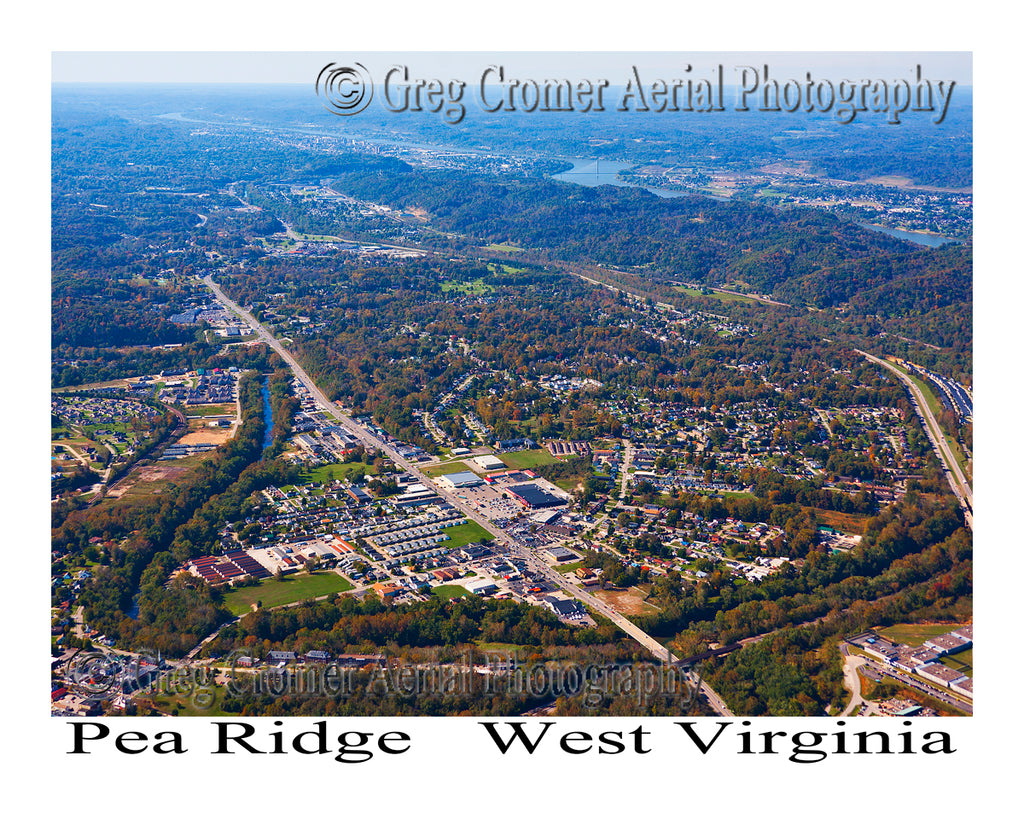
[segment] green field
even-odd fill
[[[508,274],[512,274],[524,272],[526,268],[515,267],[505,264],[501,264],[501,273]],[[494,273],[499,273],[497,264],[491,263],[487,265],[489,270]]]
[[[224,605],[233,614],[239,616],[249,611],[252,604],[261,601],[264,608],[271,608],[329,594],[333,592],[344,592],[354,588],[350,582],[332,571],[325,571],[312,575],[302,573],[296,576],[287,576],[281,581],[270,579],[262,581],[259,585],[234,589],[224,595]]]
[[[456,461],[424,468],[423,471],[431,477],[451,474],[464,471],[473,471],[468,464],[462,461]]]
[[[366,475],[376,474],[376,471],[372,465],[366,464],[359,461],[348,463],[323,464],[312,469],[304,470],[300,478],[300,484],[318,483],[326,484],[336,480],[344,480],[353,472],[361,467]]]
[[[687,296],[701,298],[699,297],[716,299],[722,302],[751,302],[755,300],[740,294],[715,292],[703,293],[699,290],[692,288],[681,286],[673,286],[672,290]]]
[[[139,698],[143,700],[149,699],[153,704],[154,708],[165,713],[176,713],[181,716],[216,717],[230,715],[221,708],[223,701],[227,692],[223,685],[210,685],[197,682],[195,691],[190,694],[180,693],[171,695],[171,692],[156,695],[148,698],[144,695]]]
[[[462,548],[470,543],[479,542],[483,540],[493,540],[493,536],[474,521],[468,521],[460,525],[443,529],[444,533],[449,535],[450,540],[444,541],[439,545],[445,548],[452,549]]]
[[[565,564],[557,565],[555,568],[558,573],[567,573],[574,572],[575,570],[583,565],[583,560],[572,562]]]
[[[463,586],[455,584],[447,584],[431,588],[431,594],[439,597],[444,600],[448,600],[453,598],[468,597],[470,594]]]
[[[530,449],[507,453],[502,453],[499,458],[510,467],[517,469],[528,469],[538,465],[555,463],[556,459],[545,449]]]
[[[194,416],[201,417],[226,415],[234,417],[236,414],[236,404],[225,404],[192,406],[186,407],[186,416],[190,417]]]
[[[875,630],[880,634],[894,641],[914,647],[922,645],[927,639],[947,633],[958,628],[958,624],[899,624],[892,626]]]
[[[502,243],[500,244],[491,244],[484,246],[484,249],[489,250],[519,252],[523,250],[523,248],[507,243]]]
[[[493,654],[503,655],[514,654],[518,652],[522,652],[526,647],[518,644],[495,642],[486,642],[482,641],[476,643],[477,648],[482,652]],[[501,656],[495,659],[503,659]]]
[[[581,482],[580,478],[560,478],[552,481],[556,486],[566,492],[571,493],[576,490]]]
[[[334,242],[349,241],[341,237],[326,235],[321,235],[300,233],[296,232],[297,236],[304,241],[315,242]]]

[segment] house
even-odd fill
[[[378,582],[373,585],[373,589],[380,599],[393,598],[402,592],[402,588],[397,585],[392,583],[384,583]]]

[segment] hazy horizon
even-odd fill
[[[685,65],[691,65],[693,77],[711,66],[767,65],[778,80],[799,79],[809,70],[818,79],[904,79],[920,64],[923,77],[934,80],[952,80],[966,88],[973,85],[973,53],[955,51],[874,51],[850,52],[786,51],[631,52],[537,51],[453,52],[348,50],[336,52],[85,52],[55,51],[51,53],[51,84],[128,84],[307,85],[325,63],[355,61],[366,63],[371,73],[385,65],[406,64],[422,74],[463,78],[480,72],[490,64],[504,62],[508,69],[531,78],[598,75],[613,79],[634,66],[667,77],[685,76]]]

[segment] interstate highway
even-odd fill
[[[966,523],[969,528],[973,529],[973,496],[971,488],[948,444],[937,421],[932,413],[924,396],[913,380],[889,362],[857,349],[856,352],[872,362],[882,366],[894,374],[909,388],[914,405],[922,419],[925,430],[944,468],[949,485],[963,508]]]

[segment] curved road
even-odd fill
[[[882,366],[897,376],[910,390],[913,402],[924,424],[925,430],[937,454],[944,465],[948,483],[963,509],[967,527],[973,530],[973,496],[971,488],[948,444],[937,421],[932,413],[924,396],[914,381],[889,362],[869,354],[856,348],[856,352],[872,362]]]

